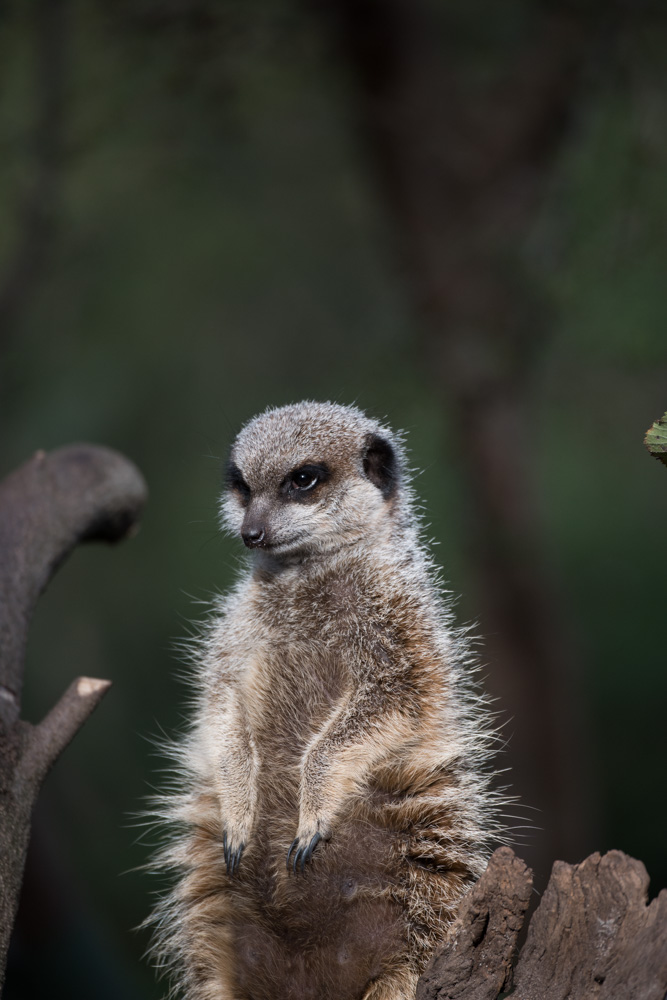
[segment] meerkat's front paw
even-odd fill
[[[291,866],[294,873],[298,869],[303,872],[307,863],[311,860],[314,850],[321,841],[328,841],[331,837],[331,830],[328,823],[322,820],[318,820],[313,824],[302,828],[290,846],[287,854],[286,863],[287,870]]]
[[[232,877],[237,873],[242,855],[246,845],[246,841],[224,829],[222,841],[227,874]]]

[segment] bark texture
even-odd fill
[[[578,866],[556,861],[546,893],[532,919],[515,974],[517,1000],[581,1000],[594,997],[600,1000],[664,1000],[667,989],[667,889],[647,906],[649,878],[644,865],[619,851],[612,851],[602,857],[596,852]]]
[[[77,543],[88,540],[116,541],[126,536],[136,523],[146,498],[146,487],[138,470],[122,456],[105,448],[76,444],[47,454],[39,453],[0,483],[0,988],[4,978],[6,954],[18,904],[34,802],[47,772],[107,691],[111,682],[82,676],[74,681],[38,726],[22,721],[19,716],[27,631],[36,601],[57,569]]]
[[[527,937],[516,964],[513,991],[511,966],[517,939],[527,909],[532,883],[531,873],[509,848],[501,848],[494,854],[484,875],[463,902],[448,945],[432,960],[418,984],[417,1000],[496,1000],[503,991],[511,990],[511,1000],[664,1000],[667,993],[667,889],[647,905],[649,880],[644,865],[619,851],[592,855],[579,865],[556,862],[547,888],[530,922]]]
[[[484,874],[463,901],[448,947],[435,957],[420,980],[416,1000],[443,1000],[450,997],[462,1000],[496,1000],[500,992],[511,984],[511,964],[517,940],[530,899],[532,876],[525,864],[508,848],[501,848],[494,853]]]

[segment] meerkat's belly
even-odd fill
[[[398,954],[417,962],[424,897],[443,920],[453,899],[458,897],[466,872],[450,871],[444,834],[451,822],[443,791],[450,781],[446,766],[437,776],[438,745],[426,733],[427,753],[416,738],[408,759],[385,760],[368,775],[365,785],[334,818],[331,841],[320,843],[302,872],[286,866],[287,853],[298,829],[300,769],[305,750],[348,696],[349,682],[343,659],[308,656],[298,647],[272,651],[271,659],[263,658],[262,668],[271,670],[259,680],[255,675],[247,716],[258,755],[257,810],[253,830],[237,873],[225,885],[229,929],[233,942],[236,1000],[360,1000],[370,983],[390,973]]]
[[[405,952],[408,933],[403,907],[393,898],[400,881],[400,864],[394,832],[369,824],[360,807],[351,806],[340,819],[331,841],[319,845],[305,872],[288,870],[284,860],[294,830],[276,813],[266,812],[258,818],[258,827],[231,888],[231,918],[235,958],[235,978],[240,999],[273,1000],[277,997],[304,1000],[360,1000],[369,984],[389,969],[396,955]]]
[[[362,997],[365,988],[405,946],[405,922],[401,907],[393,900],[392,889],[400,881],[397,831],[374,821],[364,801],[351,802],[337,818],[332,839],[319,845],[305,871],[287,869],[286,856],[298,825],[300,765],[305,747],[332,715],[346,691],[346,671],[331,658],[328,662],[301,659],[298,650],[282,651],[282,661],[273,663],[272,677],[248,717],[259,758],[257,813],[252,837],[245,850],[238,873],[229,885],[230,919],[234,930],[238,995],[259,1000],[291,997],[345,1000]]]
[[[405,951],[407,935],[403,913],[381,885],[375,885],[371,876],[337,869],[322,854],[310,872],[292,877],[284,892],[281,906],[265,906],[262,911],[234,923],[233,934],[236,959],[235,977],[239,997],[255,1000],[274,1000],[278,997],[305,1000],[359,1000],[371,982],[387,971],[397,955]]]

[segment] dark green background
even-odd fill
[[[141,955],[147,935],[132,930],[150,910],[153,880],[138,870],[149,854],[134,820],[162,765],[150,739],[182,724],[184,699],[173,646],[205,611],[200,602],[229,585],[238,569],[242,546],[217,533],[216,508],[222,458],[241,423],[264,407],[307,398],[352,402],[406,431],[430,528],[462,622],[477,617],[466,552],[463,497],[446,403],[428,380],[417,347],[417,326],[392,253],[390,227],[350,122],[346,80],[324,48],[318,22],[288,4],[263,2],[247,6],[224,2],[209,32],[189,32],[186,19],[150,19],[151,5],[68,4],[65,139],[53,253],[1,348],[2,473],[36,451],[83,439],[116,447],[133,459],[147,477],[151,498],[138,536],[114,549],[93,546],[76,551],[39,604],[30,639],[23,713],[36,721],[78,673],[113,679],[113,689],[49,778],[37,814],[26,896],[6,995],[13,1000],[48,996],[148,998],[162,995]],[[550,316],[551,335],[538,345],[531,392],[531,446],[548,554],[582,653],[584,710],[592,748],[600,850],[618,847],[645,861],[656,889],[667,883],[665,602],[667,598],[667,470],[643,451],[642,434],[667,407],[667,166],[666,26],[645,9],[630,33],[593,63],[524,253],[529,277]],[[30,128],[34,114],[34,41],[30,5],[13,3],[0,14],[0,252],[10,262],[19,232],[18,204],[31,176]],[[480,3],[470,15],[469,33],[487,16]]]

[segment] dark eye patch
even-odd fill
[[[234,462],[230,461],[227,466],[225,477],[225,485],[228,490],[232,490],[240,494],[241,498],[246,501],[250,498],[251,492],[250,488],[244,479],[240,469]]]
[[[318,486],[330,477],[330,472],[325,463],[313,463],[301,466],[293,470],[285,479],[281,487],[281,492],[291,500],[306,500],[311,498],[316,491]]]

